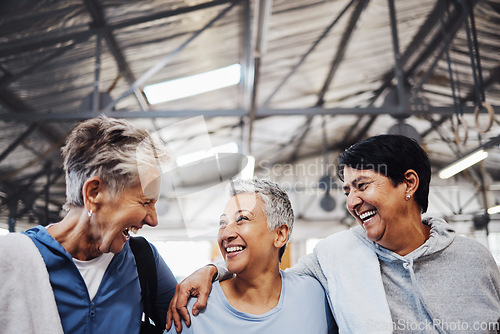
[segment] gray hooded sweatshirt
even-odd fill
[[[341,332],[348,333],[497,333],[500,314],[500,276],[498,268],[491,254],[486,247],[472,239],[456,235],[451,226],[441,219],[429,218],[422,221],[431,227],[430,238],[420,247],[406,256],[401,256],[367,239],[364,230],[359,226],[347,231],[341,232],[324,239],[316,246],[314,252],[302,258],[298,264],[290,269],[294,272],[313,276],[321,282],[327,295],[333,312]],[[389,326],[378,326],[374,319],[380,319],[381,323],[386,325],[389,318]],[[349,238],[354,239],[343,245],[337,245]]]

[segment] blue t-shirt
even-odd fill
[[[209,334],[231,334],[294,333],[313,334],[332,333],[336,327],[327,302],[323,289],[317,280],[311,277],[298,275],[281,271],[282,287],[278,305],[266,313],[259,315],[255,315],[238,311],[228,302],[218,282],[213,283],[212,291],[209,297],[206,309],[196,316],[192,316],[192,308],[196,298],[191,298],[188,303],[188,308],[191,318],[191,325],[189,329],[184,323],[182,333]],[[164,333],[175,334],[175,327]]]
[[[141,296],[141,291],[135,258],[127,241],[121,252],[115,255],[107,268],[95,297],[91,300],[85,283],[70,254],[40,225],[25,232],[33,241],[38,248],[43,258],[47,268],[64,332],[74,334],[109,333],[139,333],[142,313]],[[166,319],[166,314],[169,303],[175,292],[176,280],[172,273],[159,254],[155,247],[151,244],[157,268],[158,285],[156,309],[161,319]]]

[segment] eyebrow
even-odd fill
[[[237,211],[236,212],[235,216],[237,216],[239,214],[246,212],[253,216],[255,216],[255,215],[252,211],[245,209],[241,209]],[[222,214],[219,219],[226,218],[227,218],[227,215],[226,214]]]
[[[367,180],[365,179],[370,179],[366,176],[361,176],[359,177],[354,180],[353,179],[352,185],[356,186],[356,185],[362,181]],[[349,189],[349,187],[350,186],[347,185],[343,186],[343,188],[344,191]]]

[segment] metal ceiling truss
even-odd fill
[[[173,10],[168,10],[141,17],[122,21],[100,27],[89,27],[89,29],[84,31],[69,33],[40,40],[39,36],[20,39],[9,42],[9,48],[0,49],[0,57],[5,57],[14,56],[25,52],[38,50],[44,48],[63,44],[69,42],[78,43],[85,42],[93,36],[103,31],[108,32],[133,26],[148,22],[196,11],[238,1],[239,0],[216,0],[204,3],[198,5],[183,7]]]
[[[92,26],[98,28],[97,35],[96,59],[100,60],[100,37],[102,36],[105,40],[109,50],[110,50],[118,66],[119,70],[123,77],[127,80],[128,84],[132,85],[136,80],[136,79],[111,30],[106,29],[107,23],[102,9],[98,2],[94,0],[84,0],[85,5],[90,13],[93,21]],[[133,91],[141,111],[149,110],[149,104],[143,92],[137,88]],[[101,62],[96,61],[96,65]],[[98,75],[96,79],[98,85]],[[97,103],[96,98],[93,103]]]
[[[222,110],[163,110],[141,111],[115,111],[94,113],[88,112],[43,113],[31,113],[26,120],[26,113],[22,114],[5,113],[0,115],[0,121],[11,121],[27,123],[36,122],[44,123],[48,122],[69,121],[75,121],[93,118],[99,115],[105,115],[111,117],[130,119],[173,118],[187,118],[199,116],[204,116],[205,118],[222,117],[242,117],[247,115],[247,110],[243,109],[226,109]],[[256,113],[257,117],[284,116],[295,116],[302,115],[306,116],[323,115],[353,115],[362,116],[389,115],[400,118],[409,114],[402,114],[398,106],[390,106],[388,107],[330,108],[322,108],[314,107],[310,108],[286,109],[258,109]],[[434,114],[451,116],[456,114],[456,110],[454,107],[431,107],[424,109],[420,109],[411,110],[411,115],[430,115]],[[464,114],[473,114],[476,107],[468,106],[464,106],[462,110]],[[500,108],[500,106],[491,106],[495,109]]]
[[[289,143],[295,147],[289,159],[294,161],[311,127],[313,117],[317,115],[357,115],[359,119],[353,124],[351,133],[357,133],[357,137],[348,137],[330,147],[342,148],[361,139],[370,129],[378,115],[390,115],[399,118],[415,115],[425,115],[431,122],[431,127],[420,135],[423,137],[436,130],[447,120],[458,112],[456,107],[440,107],[416,106],[409,103],[409,95],[417,96],[460,28],[465,26],[469,37],[475,30],[473,16],[470,28],[467,19],[477,1],[472,0],[467,6],[467,0],[451,1],[438,1],[421,26],[404,52],[400,55],[394,0],[388,0],[395,66],[384,75],[380,87],[376,90],[367,107],[349,108],[324,108],[324,98],[342,61],[357,23],[369,0],[353,0],[349,2],[269,95],[261,107],[257,107],[257,92],[260,76],[261,58],[265,52],[266,33],[272,0],[260,0],[257,24],[255,50],[252,51],[250,27],[250,0],[216,0],[193,6],[159,12],[148,16],[126,20],[112,24],[107,24],[102,7],[97,0],[83,0],[94,21],[87,30],[45,38],[33,37],[24,38],[10,42],[9,48],[0,49],[0,57],[13,57],[22,53],[57,46],[52,55],[44,58],[18,73],[6,73],[0,80],[0,100],[10,112],[0,114],[0,120],[31,123],[28,129],[12,142],[0,155],[0,163],[35,130],[53,144],[62,142],[52,126],[42,123],[71,121],[88,119],[100,114],[121,118],[184,118],[197,116],[212,117],[236,117],[246,120],[244,140],[247,153],[251,152],[252,130],[255,119],[272,116],[303,115],[307,118]],[[243,78],[241,82],[241,104],[237,109],[219,110],[149,110],[149,105],[141,87],[190,43],[237,5],[241,3],[242,23],[241,38]],[[79,43],[87,42],[92,36],[96,36],[96,59],[93,110],[79,112],[49,113],[36,112],[35,108],[26,104],[7,88],[9,84],[28,74],[69,50]],[[174,51],[167,55],[137,79],[133,73],[113,33],[116,30],[156,20],[214,7],[227,5],[200,30],[196,32]],[[314,107],[297,109],[273,109],[268,107],[271,100],[305,61],[352,5],[355,5],[333,58],[322,89],[318,92],[317,101]],[[102,108],[98,103],[101,47],[102,37],[117,63],[120,72],[130,86],[121,96]],[[27,204],[20,212],[17,205],[21,191],[34,186],[35,181],[43,175],[47,175],[47,183],[41,191],[35,192],[35,200],[45,198],[45,220],[49,222],[49,188],[62,174],[61,168],[54,171],[48,164],[20,188],[18,192],[1,201],[8,206],[14,227],[17,218],[35,210]],[[500,65],[489,72],[485,79],[479,77],[479,83],[462,97],[458,97],[460,112],[472,114],[475,108],[463,106],[466,101],[477,102],[486,89],[500,80]],[[141,111],[114,111],[115,105],[133,93]],[[396,89],[398,103],[381,107],[372,107],[387,89]],[[431,118],[433,114],[442,115],[438,121]],[[476,44],[473,56],[479,58]],[[414,82],[412,90],[408,90],[409,82]],[[425,65],[425,73],[417,75]],[[472,53],[471,45],[473,41],[469,40],[469,49]],[[479,62],[477,70],[482,75]],[[476,66],[472,58],[470,66]],[[418,52],[423,43],[425,47]],[[441,30],[436,26],[441,23]]]
[[[43,167],[36,173],[30,176],[26,181],[16,180],[15,181],[9,180],[3,180],[2,183],[6,184],[4,191],[7,196],[6,198],[2,198],[1,205],[7,207],[9,211],[9,232],[15,232],[15,228],[16,220],[34,209],[34,203],[42,192],[45,196],[46,201],[45,208],[46,217],[45,221],[45,225],[49,223],[49,213],[48,206],[49,200],[48,187],[55,181],[56,177],[52,181],[50,180],[52,162],[48,160]],[[47,175],[47,182],[41,192],[33,192],[36,181],[44,175]],[[19,204],[23,204],[23,209],[20,213],[19,208]],[[60,175],[62,173],[56,173]]]
[[[61,55],[79,43],[88,41],[89,37],[96,36],[96,59],[94,88],[92,109],[95,111],[101,108],[99,104],[99,86],[101,43],[101,36],[105,40],[108,48],[111,52],[118,66],[120,72],[130,85],[130,89],[104,109],[110,112],[118,102],[132,92],[135,96],[142,113],[149,109],[149,104],[140,86],[158,70],[165,66],[169,60],[179,52],[195,38],[230,10],[238,1],[214,1],[195,6],[166,11],[149,16],[108,25],[101,7],[96,0],[85,0],[85,4],[92,17],[93,22],[87,31],[69,34],[50,38],[43,40],[28,38],[12,42],[9,48],[0,51],[0,56],[13,56],[17,54],[42,48],[66,43],[66,45],[55,50],[50,56],[46,57],[19,73],[13,74],[4,71],[5,75],[0,80],[0,102],[4,104],[10,112],[1,115],[21,116],[18,121],[27,120],[26,115],[43,115],[51,115],[36,112],[33,108],[15,96],[7,87],[11,83],[28,74],[55,58]],[[230,5],[202,29],[196,33],[175,51],[163,59],[163,64],[157,64],[155,68],[145,73],[140,79],[136,79],[120,47],[113,34],[114,30],[123,28],[162,18],[183,14],[229,3]],[[41,133],[49,142],[61,144],[63,140],[58,137],[49,124],[33,123],[30,127],[7,147],[0,155],[0,162],[20,144],[35,130]],[[15,231],[15,220],[31,211],[33,211],[33,207],[25,206],[22,212],[18,212],[18,195],[11,193],[5,201],[9,208],[9,229]],[[33,195],[37,197],[42,195],[46,197],[45,214],[45,223],[49,222],[49,213],[48,208],[49,198],[48,193],[50,185],[58,179],[63,173],[60,169],[55,173],[56,177],[50,180],[50,166],[45,189]],[[87,113],[86,117],[70,118],[70,121],[95,117],[96,113],[92,114]],[[34,181],[24,186],[23,191],[34,185]],[[53,121],[63,121],[60,116]],[[113,117],[120,117],[113,113]],[[40,176],[41,171],[34,180]],[[61,206],[60,202],[55,204]]]
[[[322,88],[318,94],[317,101],[315,107],[320,108],[324,106],[324,98],[333,79],[344,56],[359,18],[369,1],[367,0],[359,0],[353,10],[349,19],[348,23],[337,48],[328,73]],[[310,125],[315,115],[308,116],[304,124],[304,130],[296,144],[293,152],[288,160],[291,162],[296,161],[305,138],[310,130]],[[339,19],[344,12],[339,14]],[[330,25],[329,29],[334,25]],[[351,2],[346,9],[350,6]],[[337,19],[333,22],[336,23]]]
[[[223,17],[236,5],[237,1],[233,1],[230,5],[225,8],[215,17],[206,24],[203,28],[196,32],[176,49],[164,57],[152,67],[147,71],[138,79],[133,82],[128,90],[123,93],[116,99],[111,102],[106,106],[101,111],[107,112],[111,111],[115,107],[117,103],[124,99],[124,98],[137,91],[155,74],[164,67],[180,52],[188,45],[200,35],[209,28],[216,22]]]

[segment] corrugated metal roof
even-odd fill
[[[339,150],[367,136],[386,132],[401,119],[418,130],[435,170],[500,134],[498,116],[487,133],[480,133],[490,120],[485,109],[481,109],[478,130],[472,111],[477,102],[486,101],[497,111],[500,104],[500,1],[443,1],[431,0],[395,2],[400,67],[403,79],[398,90],[389,2],[384,0],[354,1],[274,0],[269,18],[262,16],[258,5],[267,1],[124,1],[82,0],[76,1],[27,0],[23,1],[3,1],[0,6],[0,154],[12,146],[16,147],[0,163],[2,174],[0,192],[19,194],[11,189],[21,190],[26,185],[51,161],[45,172],[55,176],[60,167],[59,148],[65,136],[79,119],[96,116],[90,110],[96,77],[96,54],[100,54],[99,90],[118,103],[113,107],[115,111],[132,113],[144,110],[152,117],[134,120],[141,126],[157,130],[196,114],[204,115],[212,144],[235,141],[249,147],[258,162],[285,163],[322,155],[322,115],[325,114],[327,141],[332,161]],[[246,80],[239,86],[156,105],[148,105],[141,90],[145,85],[195,74],[233,64],[242,63]],[[50,189],[51,211],[56,212],[63,199],[64,178],[59,178]],[[493,152],[484,165],[490,179],[496,182],[500,181],[499,154]],[[197,134],[163,134],[165,139],[178,146]],[[453,114],[463,112],[469,140],[464,144],[465,125],[452,127]],[[32,190],[43,203],[45,181],[38,177]],[[241,142],[249,123],[253,123],[251,143]],[[7,199],[2,197],[1,220],[7,216]],[[406,108],[397,103],[398,91],[408,102]],[[158,63],[165,65],[153,74],[145,75]],[[134,94],[129,86],[140,80]],[[261,36],[265,42],[257,46],[256,38]],[[16,140],[26,131],[26,136],[16,145]],[[35,128],[28,129],[34,120],[39,122]],[[473,18],[467,11],[473,7]]]

